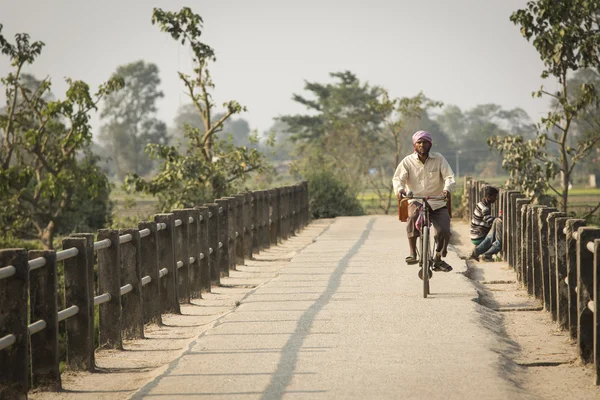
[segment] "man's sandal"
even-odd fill
[[[418,258],[416,256],[412,255],[409,256],[405,258],[405,262],[409,265],[417,264],[418,262]]]

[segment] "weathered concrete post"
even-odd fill
[[[262,190],[258,190],[260,191],[255,191],[256,216],[256,228],[255,232],[256,236],[257,254],[264,250],[263,235],[263,206],[264,194]]]
[[[281,201],[280,199],[281,215],[282,220],[281,225],[281,236],[282,240],[287,240],[289,237],[290,228],[289,223],[289,187],[286,186],[280,189]]]
[[[234,197],[224,197],[226,198],[229,211],[228,217],[229,223],[228,239],[229,245],[228,249],[229,265],[229,270],[236,270],[236,261],[237,235],[236,236],[237,228],[237,199]]]
[[[568,287],[569,327],[569,334],[572,339],[577,339],[577,327],[578,323],[577,310],[577,294],[576,290],[578,281],[577,276],[577,240],[573,238],[573,233],[577,231],[580,227],[585,226],[585,221],[581,219],[568,219],[566,222],[566,239],[567,261],[567,275],[566,279]]]
[[[549,268],[549,280],[550,290],[549,294],[550,300],[550,310],[553,320],[557,322],[558,298],[557,296],[558,292],[558,285],[557,287],[558,280],[557,253],[556,230],[556,218],[566,216],[566,214],[556,211],[548,214],[547,221],[547,230],[548,244],[547,248]]]
[[[216,203],[208,203],[204,205],[208,208],[207,233],[208,231],[208,251],[211,283],[217,286],[220,285],[220,266],[219,253],[220,255],[219,244],[220,231],[219,222],[219,205]]]
[[[43,251],[33,250],[29,252],[30,260],[42,257],[47,261],[43,267],[29,271],[30,321],[33,323],[40,320],[46,321],[46,328],[30,336],[32,359],[31,357],[32,386],[47,391],[58,391],[61,387],[61,378],[59,366],[58,328],[57,279],[57,264],[55,251]]]
[[[279,219],[278,218],[278,198],[277,189],[272,189],[268,191],[269,207],[269,221],[268,219],[270,245],[274,246],[278,244],[278,233],[277,235]]]
[[[175,219],[173,213],[155,214],[155,222],[162,224],[165,228],[158,231],[159,263],[159,273],[161,277],[160,281],[161,305],[162,313],[171,312],[181,314],[179,303],[177,269],[175,255],[175,244],[174,235],[175,225],[174,223]]]
[[[269,190],[263,190],[262,193],[262,227],[261,225],[262,231],[262,245],[264,249],[268,249],[270,246],[270,233],[269,216],[270,212],[269,203]]]
[[[569,328],[569,288],[565,279],[567,279],[567,253],[566,236],[564,231],[568,217],[557,217],[555,221],[555,226],[556,266],[556,274],[557,320],[559,327],[565,330]]]
[[[159,272],[160,268],[158,262],[159,258],[158,249],[158,234],[156,222],[140,222],[138,225],[140,232],[148,230],[149,234],[140,239],[141,257],[141,277],[150,277],[150,281],[146,284],[142,283],[143,289],[142,288],[144,320],[145,323],[150,323],[162,324],[160,297],[160,283]]]
[[[187,212],[189,222],[188,229],[188,248],[189,276],[190,298],[201,298],[202,284],[201,278],[200,237],[200,227],[201,223],[199,210],[193,208],[184,210]]]
[[[600,310],[600,239],[595,239],[593,247],[593,283],[594,281],[593,298],[594,310]],[[593,333],[594,335],[594,355],[595,377],[595,384],[600,385],[600,316],[598,312],[594,311]]]
[[[509,238],[506,234],[507,229],[510,224],[510,217],[507,210],[509,208],[508,205],[508,191],[500,187],[498,198],[499,205],[499,209],[503,211],[503,215],[502,236],[502,244],[501,253],[505,261],[507,261],[508,265],[514,268],[515,267],[511,264],[510,257],[508,252],[509,246],[508,242]]]
[[[82,237],[86,239],[86,253],[87,267],[86,267],[88,282],[88,297],[90,300],[88,306],[88,312],[91,317],[92,315],[92,322],[89,327],[90,331],[90,336],[91,334],[93,338],[95,334],[94,322],[94,302],[93,304],[95,283],[94,274],[94,239],[95,235],[91,233],[75,233],[69,236],[74,237]]]
[[[94,337],[91,333],[93,329],[93,314],[89,315],[90,304],[94,299],[89,297],[88,265],[87,256],[87,238],[68,237],[62,240],[63,249],[77,248],[77,256],[64,260],[65,303],[66,307],[76,306],[80,309],[77,314],[66,320],[67,340],[67,364],[71,370],[85,370],[90,372],[94,370]]]
[[[99,347],[109,349],[123,349],[122,342],[122,318],[120,289],[121,275],[121,269],[120,264],[121,260],[119,240],[119,233],[117,230],[103,229],[98,231],[97,240],[102,241],[106,240],[110,241],[110,247],[98,250],[97,256],[98,260],[98,270],[99,294],[107,294],[111,297],[109,301],[99,306]]]
[[[505,197],[506,199],[506,203],[503,209],[503,244],[506,240],[506,246],[505,250],[506,254],[505,260],[507,260],[510,266],[515,270],[517,269],[517,256],[520,245],[519,239],[517,235],[518,227],[520,220],[517,219],[518,214],[517,209],[517,200],[526,197],[518,191],[507,191]]]
[[[531,219],[533,205],[530,204],[525,206],[524,219],[525,217],[524,232],[524,239],[525,237],[523,252],[524,253],[523,276],[524,285],[527,289],[528,295],[534,295],[534,287],[533,264],[533,257],[532,253],[533,245],[533,240],[532,217]]]
[[[542,260],[543,256],[540,251],[543,247],[541,240],[542,239],[540,233],[542,230],[539,223],[538,213],[540,209],[543,209],[547,206],[539,205],[534,205],[531,216],[532,220],[532,242],[533,246],[532,251],[533,278],[534,282],[533,282],[535,297],[544,303],[544,289],[543,266]]]
[[[252,255],[260,253],[260,239],[259,241],[260,233],[260,215],[259,211],[260,205],[260,191],[253,191],[252,194],[253,199],[252,202],[251,218],[252,222],[251,224],[252,236]]]
[[[0,280],[0,339],[12,334],[15,336],[15,341],[11,346],[0,351],[0,393],[7,399],[14,399],[23,400],[27,399],[27,392],[29,388],[29,341],[27,308],[28,296],[28,256],[26,249],[6,249],[0,251],[0,268],[11,266],[15,268],[15,275]]]
[[[179,302],[187,303],[191,303],[190,290],[190,284],[189,259],[190,255],[189,250],[189,214],[187,210],[180,209],[178,210],[173,210],[175,221],[175,229],[174,233],[175,243],[175,256],[177,272]]]
[[[121,286],[123,294],[121,299],[122,309],[122,334],[124,338],[129,339],[144,338],[144,316],[141,277],[141,241],[138,229],[129,228],[120,230],[121,242]]]
[[[219,226],[218,247],[217,251],[219,251],[219,268],[221,277],[229,277],[229,213],[228,200],[224,199],[218,199],[215,201],[219,207],[217,216],[219,220],[218,224]]]
[[[236,265],[244,265],[245,254],[244,251],[244,243],[245,239],[244,228],[245,218],[246,198],[245,194],[241,193],[233,196],[236,200],[236,216],[235,220],[236,232],[236,246],[235,251],[236,261]]]
[[[244,248],[244,257],[247,259],[252,259],[252,244],[253,236],[252,232],[253,218],[253,196],[252,192],[245,192],[244,217],[244,230],[243,228],[244,236],[243,246]]]
[[[209,207],[205,205],[197,207],[199,214],[199,239],[200,273],[201,287],[202,291],[209,293],[212,291],[211,286],[211,271],[213,259],[210,254],[209,235]]]
[[[550,213],[558,211],[557,209],[548,207],[543,207],[538,209],[537,220],[538,228],[539,246],[540,266],[542,282],[542,293],[544,310],[549,311],[551,310],[551,298],[550,271],[549,248],[548,225],[547,218]]]
[[[524,278],[525,265],[524,260],[524,249],[526,226],[526,221],[525,216],[526,214],[524,206],[530,203],[531,199],[527,198],[516,199],[515,210],[516,214],[515,218],[516,230],[512,233],[515,237],[516,241],[515,248],[515,263],[518,282],[519,281],[523,286]]]
[[[290,234],[291,236],[295,236],[297,232],[296,217],[296,186],[294,186],[296,185],[290,186],[290,201],[289,205],[290,209]]]
[[[588,304],[591,300],[595,290],[594,277],[596,270],[594,263],[594,253],[589,251],[587,248],[588,241],[593,243],[596,239],[600,239],[600,229],[593,227],[580,227],[577,232],[578,237],[577,242],[577,313],[578,317],[577,324],[577,339],[581,360],[585,363],[589,363],[594,362],[594,350],[595,346],[594,339],[595,322],[594,311],[589,309]]]

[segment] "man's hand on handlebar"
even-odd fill
[[[407,196],[406,191],[404,189],[400,189],[397,194],[397,198],[400,199]]]
[[[450,197],[450,192],[446,190],[442,190],[444,191],[442,193],[445,198],[446,196],[446,199],[449,199]]]

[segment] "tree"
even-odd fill
[[[512,177],[524,173],[518,184],[521,189],[538,196],[548,188],[561,198],[562,211],[567,213],[569,185],[571,175],[576,164],[585,158],[600,140],[600,135],[578,139],[572,145],[570,141],[574,121],[587,110],[598,106],[597,91],[592,83],[582,83],[578,91],[571,95],[568,77],[571,72],[584,68],[597,68],[600,64],[598,49],[600,45],[600,27],[598,23],[600,12],[600,0],[571,0],[567,1],[537,0],[528,2],[526,8],[518,10],[511,15],[510,20],[521,27],[521,33],[528,41],[532,40],[533,45],[540,55],[545,67],[541,75],[544,79],[552,77],[559,83],[559,89],[552,93],[542,87],[533,95],[538,97],[549,96],[556,102],[556,108],[548,113],[537,126],[536,139],[526,140],[519,136],[490,138],[490,145],[504,153],[505,165]],[[557,187],[551,183],[560,171],[562,175],[561,186]],[[549,144],[554,148],[548,149]]]
[[[16,34],[14,45],[1,34],[2,27],[0,24],[0,48],[9,58],[14,70],[0,81],[5,88],[6,106],[0,117],[0,134],[2,141],[0,152],[0,223],[3,227],[1,238],[4,242],[12,238],[39,239],[45,249],[53,248],[53,239],[58,232],[68,232],[74,227],[89,223],[91,227],[100,227],[109,215],[108,194],[110,187],[105,175],[97,168],[96,160],[89,150],[92,135],[89,123],[89,113],[104,96],[120,88],[123,81],[112,79],[100,87],[95,95],[91,95],[88,85],[81,81],[67,80],[69,86],[64,100],[54,100],[50,93],[51,84],[49,77],[39,82],[31,77],[24,77],[22,73],[25,64],[32,64],[41,53],[44,44],[38,41],[30,42],[28,34]],[[88,218],[84,213],[93,209],[96,213],[95,218]]]
[[[216,118],[215,104],[210,93],[215,88],[208,69],[208,63],[216,61],[214,50],[200,40],[203,20],[188,7],[184,7],[178,12],[169,12],[155,7],[153,11],[152,23],[158,25],[162,31],[167,33],[174,39],[190,46],[193,57],[193,76],[179,72],[179,76],[202,122],[202,127],[184,125],[184,134],[186,141],[186,151],[161,144],[151,144],[146,148],[152,158],[161,162],[157,175],[148,181],[135,174],[129,175],[126,180],[127,187],[132,190],[156,195],[159,200],[159,207],[164,210],[197,205],[216,197],[223,197],[233,185],[243,183],[252,171],[260,171],[266,168],[264,156],[256,150],[220,140],[217,135],[223,128],[224,123],[232,116],[246,110],[234,100],[223,105],[226,110],[220,118]]]
[[[104,107],[100,115],[102,120],[108,122],[102,126],[100,139],[110,153],[119,179],[123,179],[128,173],[143,175],[147,174],[153,167],[153,162],[144,152],[146,145],[152,143],[167,144],[168,140],[167,135],[166,124],[155,117],[157,110],[156,101],[164,96],[158,88],[160,81],[158,67],[154,64],[148,64],[141,60],[117,68],[114,77],[118,77],[124,80],[125,86],[122,90],[112,93],[104,99]]]
[[[279,120],[288,125],[292,140],[296,143],[300,158],[296,163],[295,169],[302,175],[312,171],[332,170],[350,190],[356,192],[360,189],[374,154],[373,144],[389,112],[390,106],[386,92],[380,87],[363,83],[350,71],[330,73],[335,82],[326,84],[306,82],[305,87],[311,97],[305,97],[295,94],[292,99],[308,108],[309,114],[281,116]]]
[[[407,126],[419,121],[427,114],[427,110],[443,104],[429,99],[421,92],[413,97],[398,98],[390,102],[389,114],[383,127],[379,133],[377,140],[374,144],[376,149],[371,169],[367,177],[369,187],[376,194],[379,208],[387,215],[396,197],[393,191],[393,186],[390,178],[393,174],[395,169],[405,155],[410,152],[412,141],[411,136],[417,129],[411,129]],[[442,137],[439,133],[436,137]]]
[[[186,125],[199,130],[201,134],[204,133],[204,123],[201,116],[198,112],[197,105],[193,104],[185,104],[180,107],[174,121],[175,123],[174,137],[180,144],[180,151],[186,151],[185,136]],[[216,138],[225,141],[231,140],[234,146],[240,147],[243,146],[253,146],[252,132],[248,123],[244,118],[235,118],[231,117],[224,121],[222,129],[216,132]],[[217,121],[223,117],[223,113],[216,113],[213,118]]]

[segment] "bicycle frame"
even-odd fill
[[[417,250],[419,261],[420,270],[419,274],[423,282],[423,296],[425,299],[430,292],[429,280],[433,274],[433,269],[432,271],[435,251],[435,241],[431,240],[429,208],[428,200],[435,199],[446,200],[446,196],[407,196],[406,200],[414,199],[415,200],[422,200],[421,211],[420,211],[423,215],[423,219],[420,231],[420,235],[418,239]]]

